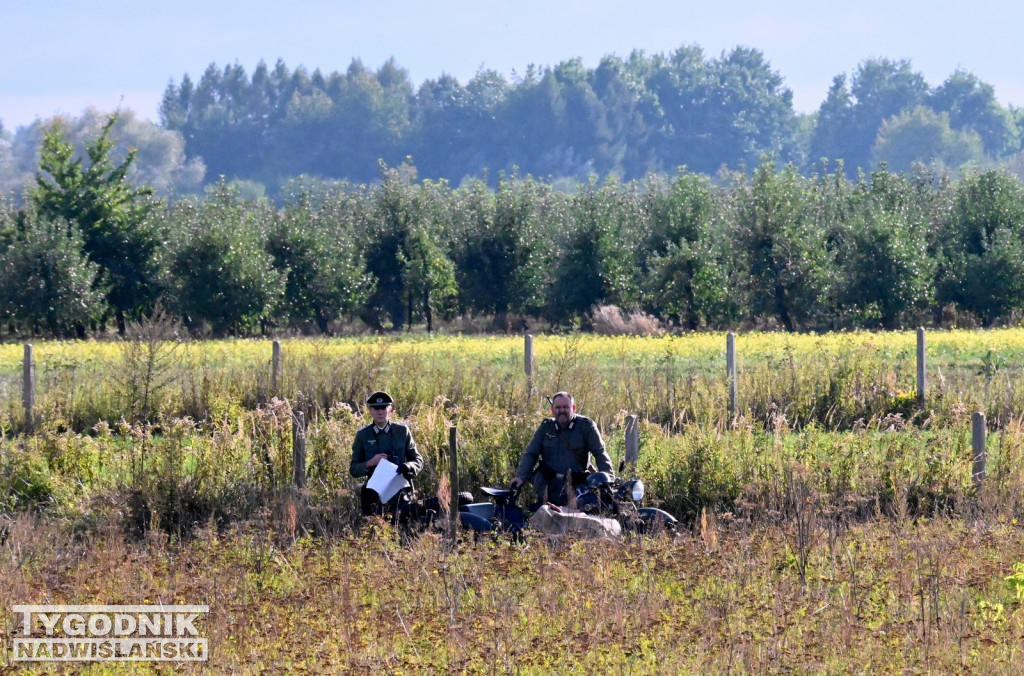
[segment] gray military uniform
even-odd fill
[[[545,419],[535,433],[522,457],[515,476],[525,483],[533,476],[538,495],[543,500],[546,492],[548,501],[558,504],[565,504],[567,497],[565,490],[567,478],[570,472],[582,472],[587,469],[590,455],[594,457],[598,471],[613,473],[611,461],[600,433],[594,421],[584,416],[576,415],[565,428],[560,427],[554,418]]]
[[[422,470],[424,462],[418,451],[408,426],[397,422],[390,422],[384,429],[378,431],[372,423],[359,429],[352,444],[352,457],[350,465],[350,475],[355,478],[365,477],[370,473],[365,462],[379,453],[386,453],[390,461],[399,466],[405,463],[409,463],[417,475]]]

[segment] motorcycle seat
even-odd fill
[[[514,491],[507,489],[502,489],[486,487],[482,487],[482,491],[486,494],[493,497],[508,497],[512,495]]]

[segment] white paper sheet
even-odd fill
[[[367,483],[367,487],[377,492],[382,503],[386,503],[401,490],[411,484],[397,471],[398,466],[386,459],[382,459],[375,468]]]

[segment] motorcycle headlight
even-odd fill
[[[645,493],[645,487],[642,480],[637,479],[630,482],[628,487],[633,501],[638,502],[642,501]]]

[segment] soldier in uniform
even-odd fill
[[[532,477],[538,498],[542,502],[546,500],[556,505],[567,505],[572,474],[586,472],[589,467],[589,456],[593,456],[598,471],[614,474],[609,456],[599,430],[592,419],[576,414],[576,406],[572,395],[567,392],[559,392],[550,399],[552,417],[544,419],[523,454],[514,479],[510,482],[510,488],[516,489]]]
[[[423,469],[423,459],[419,454],[409,428],[404,424],[390,420],[393,410],[393,399],[387,392],[376,391],[365,401],[370,410],[373,422],[359,429],[353,442],[350,475],[355,478],[369,477],[381,460],[386,459],[396,465],[400,474],[410,481]],[[362,514],[367,515],[380,512],[379,496],[364,485],[361,489]],[[400,493],[387,504],[393,511],[404,494]]]

